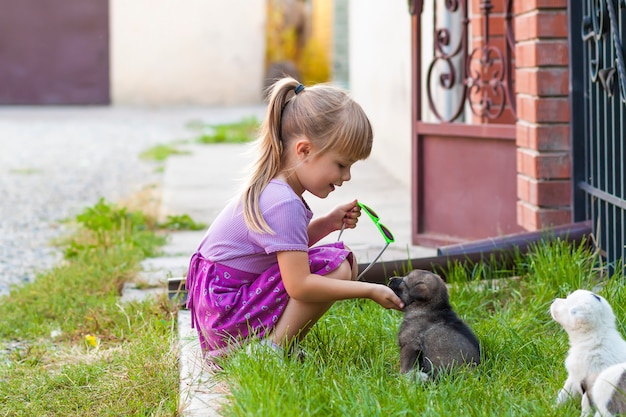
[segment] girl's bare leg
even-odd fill
[[[272,332],[268,337],[273,342],[280,345],[286,345],[290,343],[294,340],[302,340],[311,328],[333,304],[333,302],[323,303],[310,303],[299,301],[294,299],[290,299]],[[358,266],[355,261],[352,267],[347,259],[335,270],[324,276],[324,278],[350,280],[355,280],[358,273]]]

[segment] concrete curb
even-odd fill
[[[181,417],[218,417],[220,405],[224,398],[226,391],[219,382],[215,380],[211,369],[203,358],[196,329],[191,329],[191,316],[189,310],[182,308],[178,311],[178,347],[180,380],[179,403],[178,410]],[[204,234],[204,231],[193,231],[171,232],[168,237],[168,244],[163,247],[164,255],[159,258],[155,258],[144,261],[144,270],[154,268],[153,275],[159,276],[161,280],[161,287],[169,290],[168,281],[173,280],[177,281],[185,277],[191,255],[193,251]],[[173,292],[172,302],[182,302]]]
[[[191,329],[191,316],[189,310],[180,310],[178,314],[180,375],[179,414],[185,417],[219,417],[220,404],[224,399],[223,389],[213,375],[202,356],[197,334],[195,329]]]
[[[189,310],[182,308],[177,312],[177,320],[178,330],[176,348],[178,354],[179,364],[180,386],[178,408],[179,415],[183,417],[220,417],[219,409],[225,393],[227,392],[215,378],[211,369],[203,358],[196,330],[191,328],[191,316]],[[187,242],[199,239],[204,232],[174,232],[168,235],[169,243],[163,248],[164,252],[163,256],[155,258],[148,258],[142,262],[142,269],[135,282],[127,283],[122,293],[121,302],[138,301],[147,297],[161,295],[167,292],[172,302],[177,303],[181,302],[175,290],[170,292],[168,283],[174,280],[178,281],[185,276],[190,256],[181,255],[180,250],[189,251]],[[146,284],[141,286],[137,283]]]

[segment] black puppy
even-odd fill
[[[403,321],[398,334],[398,341],[400,348],[400,369],[402,373],[407,373],[416,367],[424,381],[429,375],[436,376],[438,372],[448,370],[457,365],[480,363],[480,347],[478,339],[466,323],[459,318],[450,305],[447,286],[440,276],[426,270],[414,270],[404,277],[392,277],[388,285],[405,304]]]

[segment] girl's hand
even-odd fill
[[[371,294],[370,298],[385,308],[390,309],[403,310],[405,306],[401,299],[396,295],[392,289],[385,285],[379,284],[371,284],[373,285]]]
[[[358,218],[361,214],[361,208],[357,204],[357,200],[352,201],[352,202],[339,206],[331,212],[328,216],[331,220],[333,225],[337,225],[334,230],[340,230],[342,227],[346,229],[351,229],[355,228],[358,221]]]
[[[325,216],[315,219],[310,223],[308,228],[309,240],[309,246],[313,245],[323,238],[331,233],[341,229],[344,224],[345,224],[344,228],[355,228],[358,221],[358,218],[361,214],[361,210],[357,203],[357,199],[351,202],[337,207]]]

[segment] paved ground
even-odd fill
[[[197,221],[209,224],[228,199],[235,196],[246,167],[251,161],[248,145],[182,145],[190,154],[173,156],[166,161],[163,173],[153,164],[139,161],[138,153],[157,144],[167,144],[190,139],[194,136],[186,126],[193,121],[215,124],[237,121],[252,115],[262,118],[265,109],[260,105],[242,108],[158,108],[78,107],[49,108],[5,107],[0,112],[0,296],[11,285],[34,280],[37,271],[47,269],[59,258],[47,243],[62,232],[62,220],[95,203],[100,196],[112,201],[123,199],[155,181],[160,192],[160,215],[189,214]],[[324,213],[336,205],[357,198],[377,211],[383,223],[394,233],[396,240],[383,255],[383,261],[432,256],[436,251],[410,245],[410,192],[406,182],[398,181],[374,158],[354,164],[351,180],[324,200],[304,196],[315,213]],[[179,316],[181,351],[181,409],[184,416],[217,416],[222,391],[204,370],[200,357],[195,330],[190,329],[188,311],[182,310]],[[190,256],[196,248],[204,232],[173,232],[161,258],[145,260],[143,278],[158,284],[163,292],[168,278],[183,276]],[[363,217],[357,229],[345,231],[342,238],[355,252],[360,263],[374,257],[384,242],[374,225]],[[144,297],[146,293],[128,285],[123,298]],[[333,234],[324,241],[336,240],[338,234]]]

